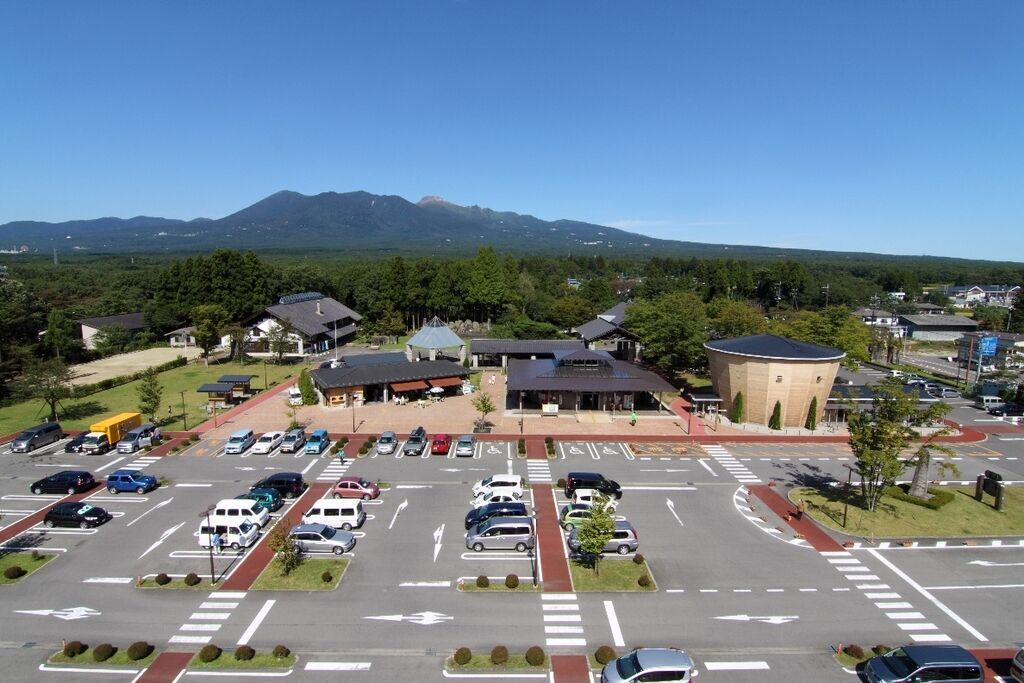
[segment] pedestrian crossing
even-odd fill
[[[546,593],[541,595],[544,626],[546,637],[546,646],[551,647],[584,647],[587,645],[576,593]]]
[[[746,484],[753,484],[762,483],[762,480],[754,474],[747,466],[743,464],[722,446],[715,444],[707,444],[701,446],[705,451],[728,472],[734,476],[740,482]]]
[[[160,460],[161,460],[162,456],[141,456],[134,461],[126,465],[126,469],[131,469],[142,470]]]
[[[344,476],[351,465],[351,460],[342,458],[334,458],[327,466],[316,478],[316,482],[336,482],[340,477]]]
[[[546,458],[545,460],[527,460],[528,480],[532,483],[541,483],[552,484],[552,475],[549,462]]]
[[[179,629],[180,633],[171,637],[168,643],[175,644],[207,644],[212,640],[213,635],[200,635],[219,632],[222,626],[230,617],[233,610],[237,608],[241,600],[246,596],[245,592],[216,591],[209,594],[209,596]]]

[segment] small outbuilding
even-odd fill
[[[447,349],[458,349],[458,362],[463,363],[466,357],[465,342],[457,335],[443,322],[436,315],[430,320],[414,336],[409,339],[406,345],[406,356],[409,361],[414,361],[414,348],[428,349],[430,361],[437,360],[438,352]]]
[[[963,335],[977,330],[979,324],[974,320],[965,316],[951,315],[900,315],[899,320],[900,324],[906,327],[908,336],[913,340],[936,341],[956,341]]]

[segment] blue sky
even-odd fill
[[[415,200],[432,193],[457,203],[607,224],[663,238],[742,244],[1024,260],[1024,2],[953,1],[849,2],[420,2],[56,2],[13,0],[0,4],[0,223],[27,219],[55,221],[106,216],[222,217],[283,188],[306,193],[361,190]]]

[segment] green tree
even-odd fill
[[[738,424],[744,422],[745,416],[744,396],[742,391],[736,393],[733,402],[730,418],[731,422]]]
[[[564,331],[593,319],[598,309],[587,299],[577,294],[571,294],[554,300],[551,307],[549,314],[552,323]]]
[[[849,309],[843,306],[831,306],[821,311],[803,311],[786,315],[785,319],[778,318],[771,321],[770,328],[773,333],[799,340],[839,349],[848,355],[842,362],[848,366],[859,361],[869,361],[869,348],[872,342],[871,330],[857,318],[851,315]]]
[[[1024,333],[1024,281],[1020,282],[1021,288],[1018,292],[1010,309],[1007,327],[1009,332],[1016,333]]]
[[[469,267],[468,300],[479,313],[478,320],[491,320],[508,299],[509,295],[509,289],[505,270],[499,262],[497,255],[491,247],[481,247]]]
[[[293,350],[295,343],[292,337],[295,333],[295,328],[286,320],[274,320],[267,336],[271,352],[276,355],[276,361],[280,364],[283,360],[284,354]]]
[[[584,558],[593,567],[595,574],[599,574],[599,562],[605,546],[611,539],[614,533],[615,521],[612,512],[609,508],[609,498],[599,493],[592,503],[590,517],[584,519],[576,529],[577,538],[580,544],[580,550]]]
[[[18,383],[19,394],[28,400],[39,399],[45,403],[48,409],[50,421],[57,421],[57,409],[61,401],[69,397],[71,393],[72,382],[78,375],[61,361],[56,359],[43,360],[31,359],[26,364]]]
[[[0,354],[0,364],[16,360],[15,348],[33,343],[37,341],[36,336],[43,323],[43,302],[20,281],[9,277],[0,279]],[[11,373],[15,372],[19,366],[11,365],[7,370]],[[0,376],[0,380],[7,379]]]
[[[285,525],[278,524],[273,530],[267,540],[268,548],[275,553],[283,575],[288,575],[302,564],[305,558],[298,545],[289,538]]]
[[[1004,307],[996,306],[978,305],[973,309],[974,319],[978,322],[980,330],[988,330],[1000,332],[1005,330],[1007,326],[1007,320],[1010,313],[1010,309]]]
[[[744,301],[735,301],[719,298],[711,301],[707,306],[707,313],[709,320],[710,333],[713,338],[726,339],[762,333],[767,331],[768,325],[763,314],[760,310]]]
[[[158,372],[154,368],[150,368],[145,371],[136,389],[138,397],[138,404],[139,412],[147,416],[150,422],[155,422],[157,413],[161,406],[163,391],[163,387],[160,381]]]
[[[471,404],[481,415],[477,422],[478,427],[487,427],[487,416],[497,409],[491,396],[482,391],[472,399]]]
[[[231,322],[223,329],[223,336],[228,336],[230,339],[230,355],[235,361],[245,363],[245,340],[248,330],[243,326],[236,322]]]
[[[805,428],[812,431],[816,429],[818,417],[818,401],[816,396],[812,396],[807,415],[805,424]]]
[[[44,337],[44,345],[53,352],[58,360],[62,358],[62,351],[65,356],[73,349],[81,346],[81,341],[75,333],[75,322],[61,309],[51,309],[48,315],[46,333]]]
[[[625,327],[639,337],[644,345],[644,357],[665,373],[672,375],[685,370],[702,369],[706,364],[706,355],[703,345],[708,339],[707,333],[708,323],[703,302],[694,294],[687,292],[672,292],[648,301],[636,301],[627,309]]]
[[[780,430],[782,427],[782,414],[781,416],[782,407],[780,401],[776,401],[769,422],[769,428],[775,430]]]
[[[303,405],[317,405],[317,398],[315,389],[311,377],[307,368],[303,368],[300,373],[297,384],[302,396],[302,401]]]
[[[128,345],[131,339],[130,333],[123,327],[119,325],[102,326],[93,337],[94,347],[95,351],[102,356],[108,356],[122,353]]]
[[[196,342],[203,350],[203,354],[208,365],[209,355],[214,346],[218,345],[231,320],[228,311],[219,304],[204,304],[195,307],[192,311],[192,319],[196,329],[195,334]]]

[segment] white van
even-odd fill
[[[362,506],[362,501],[357,499],[336,499],[326,498],[315,501],[311,507],[302,517],[302,524],[323,524],[335,528],[339,528],[347,531],[352,529],[361,527],[367,517]]]
[[[210,514],[211,520],[235,524],[244,519],[254,524],[259,528],[265,527],[270,519],[269,511],[253,499],[233,499],[220,500]]]
[[[210,548],[213,534],[219,534],[222,547],[229,547],[235,550],[253,545],[259,537],[259,528],[255,525],[246,520],[228,523],[222,520],[214,521],[212,518],[210,524],[203,520],[196,534],[200,547]]]
[[[977,407],[987,411],[991,408],[1001,407],[1005,405],[1005,400],[999,396],[989,395],[983,395],[977,397],[975,402]]]
[[[288,404],[291,406],[303,406],[303,399],[301,391],[296,387],[294,386],[289,389],[288,394]]]

